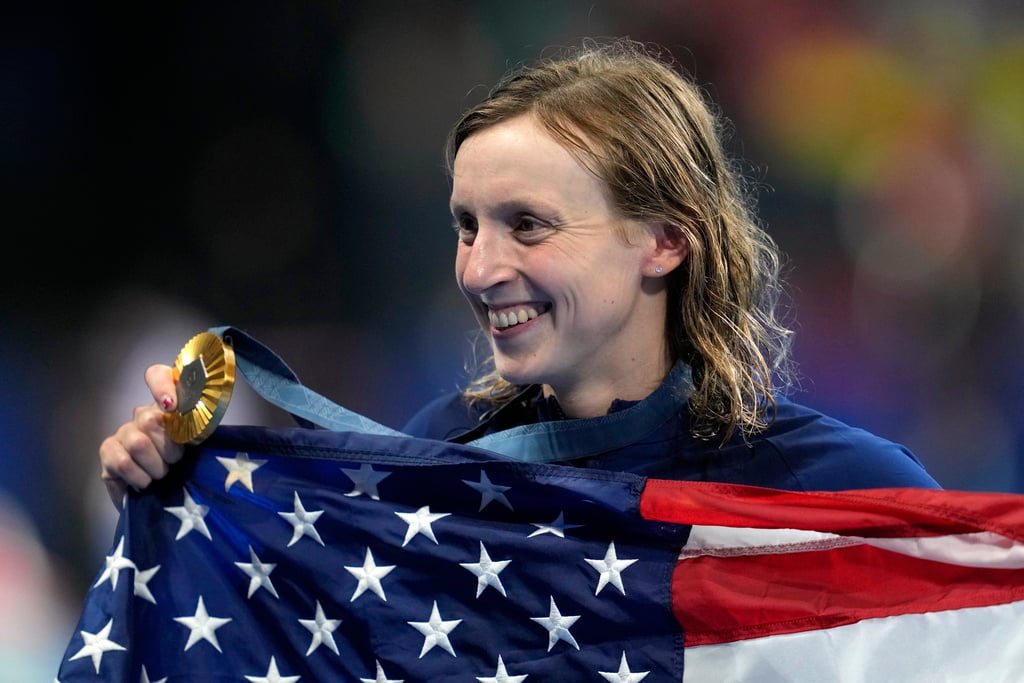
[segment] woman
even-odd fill
[[[447,143],[447,160],[452,182],[451,208],[458,237],[456,277],[490,345],[491,361],[463,392],[435,400],[415,416],[403,431],[413,436],[481,444],[528,423],[555,433],[575,435],[569,448],[550,454],[521,456],[676,479],[720,481],[796,490],[828,490],[905,486],[938,487],[908,449],[789,401],[778,390],[786,387],[789,332],[776,316],[779,257],[774,243],[756,224],[719,140],[721,125],[697,88],[657,55],[629,40],[586,44],[580,51],[513,72],[456,123]],[[100,445],[102,476],[116,504],[128,485],[143,488],[180,458],[183,450],[164,433],[162,412],[174,409],[173,381],[168,366],[152,366],[145,377],[158,404],[137,408],[133,419]]]

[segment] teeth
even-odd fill
[[[516,311],[509,311],[498,313],[491,311],[489,313],[489,319],[492,325],[499,329],[504,329],[519,324],[524,323],[535,318],[540,314],[534,307],[529,308],[523,308]]]

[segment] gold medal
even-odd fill
[[[173,374],[176,385],[177,406],[175,411],[167,414],[165,418],[167,432],[174,441],[183,444],[198,444],[208,437],[215,429],[226,411],[232,393],[235,377],[235,359],[233,349],[216,335],[209,332],[203,332],[193,337],[183,348],[174,363]]]

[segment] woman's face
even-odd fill
[[[528,116],[520,116],[474,133],[462,143],[454,162],[451,207],[459,237],[456,266],[457,281],[491,343],[498,372],[511,383],[544,383],[560,397],[579,391],[611,392],[613,397],[631,398],[638,380],[646,383],[639,397],[651,391],[650,368],[654,367],[654,387],[666,371],[664,336],[665,305],[663,289],[642,285],[652,269],[651,254],[655,238],[649,225],[621,218],[610,203],[604,184]],[[621,235],[624,226],[630,245]]]

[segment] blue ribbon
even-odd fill
[[[678,414],[692,391],[690,367],[680,362],[654,393],[630,407],[601,417],[539,422],[485,435],[467,445],[498,453],[516,461],[533,462],[566,461],[616,449],[638,441]],[[317,426],[332,430],[392,436],[408,436],[339,405],[303,385],[295,374],[277,354],[242,330],[229,326],[209,329],[233,347],[239,371],[262,398],[291,414],[301,426],[312,428]]]
[[[336,431],[347,431],[390,436],[406,436],[402,432],[394,430],[339,405],[301,384],[296,375],[277,354],[245,332],[234,327],[214,327],[209,330],[230,345],[235,353],[237,368],[256,392],[267,401],[291,414],[301,426],[311,428],[317,426]]]

